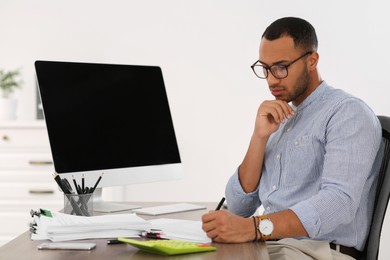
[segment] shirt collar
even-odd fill
[[[314,101],[322,96],[325,91],[328,87],[327,83],[324,81],[322,81],[320,85],[300,104],[298,106],[294,106],[291,102],[292,109],[293,108],[296,112],[301,111],[307,107]]]

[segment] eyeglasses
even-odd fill
[[[288,75],[288,67],[304,57],[310,54],[312,54],[312,51],[307,52],[296,59],[287,64],[275,64],[271,66],[265,66],[261,64],[259,60],[254,63],[251,67],[256,76],[262,79],[266,79],[268,76],[268,70],[275,78],[280,79],[286,78]]]

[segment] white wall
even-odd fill
[[[25,82],[23,90],[16,93],[20,105],[18,115],[19,119],[33,119],[35,115],[35,83],[33,63],[36,59],[155,65],[162,66],[186,176],[180,181],[130,186],[126,195],[132,200],[197,201],[218,201],[223,194],[225,183],[243,158],[252,130],[254,118],[257,107],[263,99],[271,98],[265,81],[258,80],[252,73],[249,66],[257,59],[260,36],[269,23],[282,16],[299,16],[313,23],[319,37],[320,69],[323,78],[332,85],[345,90],[365,100],[377,114],[390,115],[390,107],[387,100],[390,92],[387,76],[390,72],[390,35],[388,27],[390,20],[384,1],[338,1],[334,0],[320,1],[299,0],[293,1],[235,0],[111,0],[71,0],[65,1],[43,0],[1,0],[0,5],[0,68],[11,69],[21,67]],[[384,241],[390,241],[389,232],[385,228]],[[390,255],[390,251],[382,247],[382,255]]]

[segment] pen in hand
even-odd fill
[[[224,201],[225,201],[225,197],[222,197],[222,198],[215,210],[217,211],[220,210],[223,205]]]

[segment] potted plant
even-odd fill
[[[0,100],[0,120],[12,120],[16,118],[17,99],[12,98],[12,94],[16,89],[21,87],[22,82],[18,79],[20,76],[20,71],[17,69],[9,71],[0,70],[0,93],[1,91]]]

